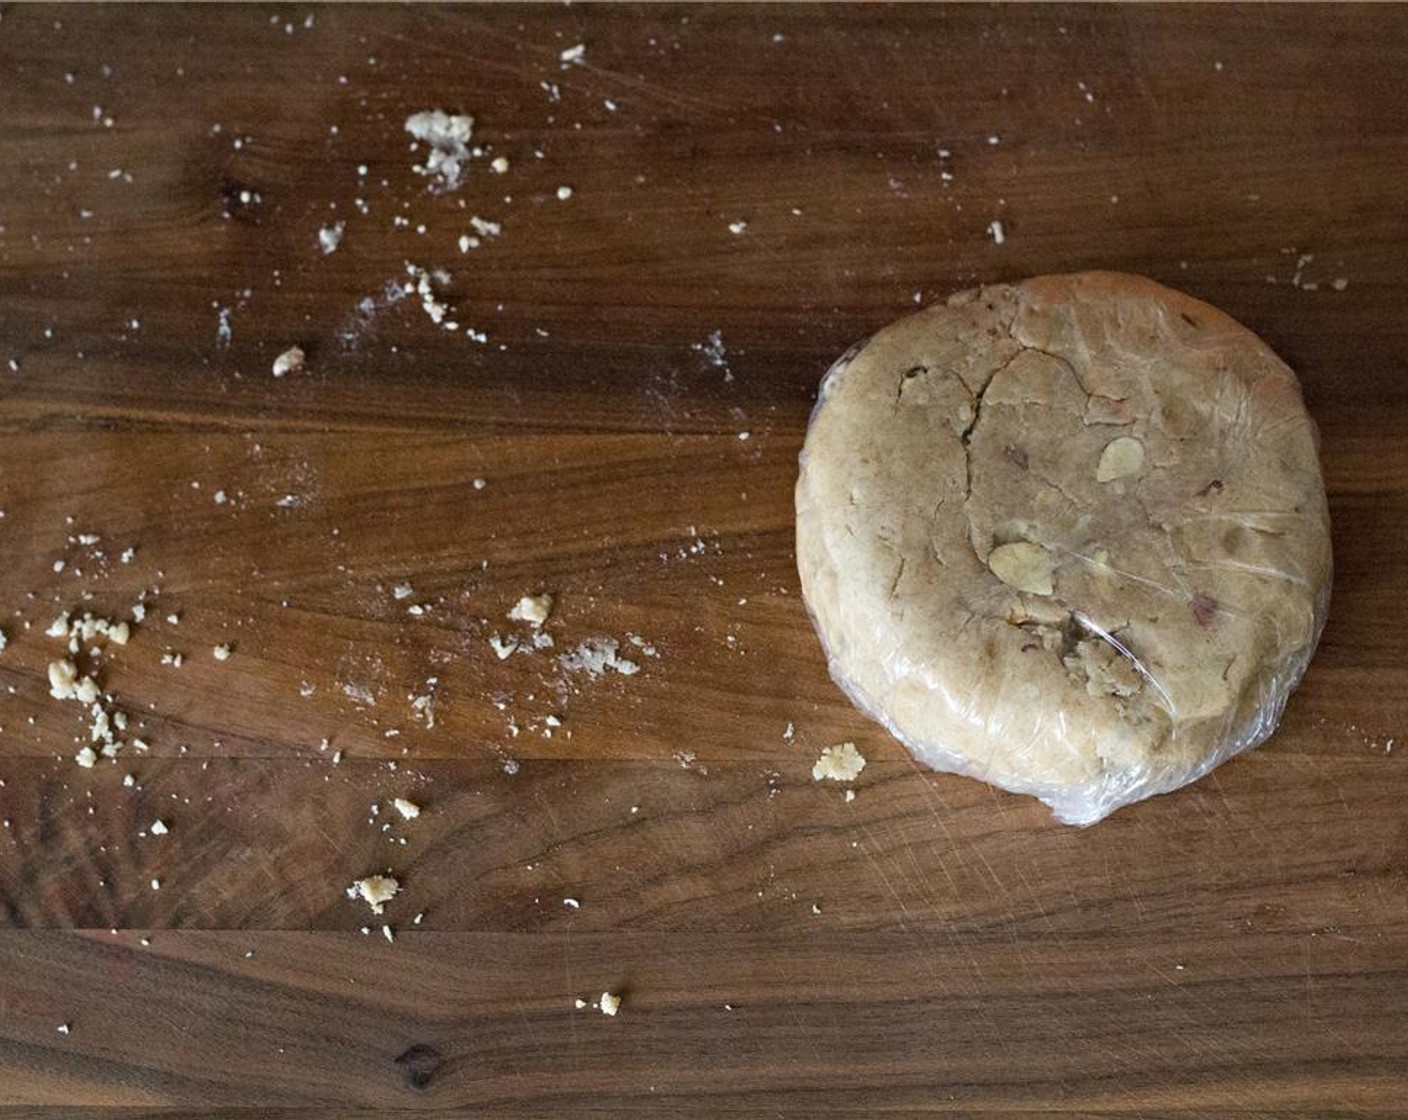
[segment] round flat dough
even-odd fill
[[[1135,275],[1083,272],[964,292],[886,328],[836,364],[825,379],[807,434],[796,492],[798,561],[803,591],[838,683],[926,764],[1040,797],[1068,823],[1091,823],[1124,804],[1183,785],[1269,735],[1313,651],[1327,609],[1332,555],[1316,435],[1293,372],[1256,336],[1213,307]]]

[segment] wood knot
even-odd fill
[[[394,1064],[400,1067],[403,1080],[408,1088],[418,1091],[425,1091],[444,1065],[443,1055],[434,1047],[427,1044],[418,1043],[412,1045],[394,1059]]]

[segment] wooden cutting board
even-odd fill
[[[717,7],[19,7],[0,22],[0,663],[0,1114],[7,1116],[850,1116],[1056,1112],[1069,1116],[1402,1116],[1408,1085],[1408,379],[1408,12],[1396,7]],[[918,768],[833,687],[798,594],[791,533],[794,468],[819,375],[845,346],[919,305],[975,283],[1092,266],[1139,271],[1219,305],[1262,335],[1299,371],[1321,432],[1337,549],[1333,608],[1321,648],[1274,741],[1189,788],[1076,831],[1031,800]],[[143,602],[130,642],[97,658],[101,683],[149,749],[79,768],[84,713],[47,695],[48,623],[64,609],[127,619]],[[474,115],[473,157],[458,190],[435,192],[402,126],[409,113],[436,108]],[[820,749],[848,739],[869,759],[852,802],[809,775]],[[522,594],[555,593],[546,650],[506,614]],[[344,894],[353,879],[390,870],[402,888],[381,917]],[[568,669],[558,656],[607,638],[636,671]],[[307,370],[275,379],[272,360],[297,343]],[[459,330],[433,322],[408,262]],[[606,991],[623,998],[614,1019],[591,1006]]]

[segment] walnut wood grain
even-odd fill
[[[1408,655],[1408,407],[1407,14],[1373,7],[16,7],[0,24],[0,680],[0,1117],[742,1116],[1395,1117],[1408,1097]],[[791,485],[818,377],[844,347],[921,303],[976,283],[1093,266],[1142,272],[1224,307],[1296,367],[1319,427],[1335,532],[1335,594],[1323,644],[1274,741],[1189,788],[1073,831],[1032,801],[918,768],[831,685],[793,573]],[[151,749],[80,770],[81,712],[47,696],[48,622],[73,607],[124,616],[141,595],[149,608],[128,646],[103,657],[102,680]],[[435,195],[412,170],[405,115],[435,105],[476,115],[476,139],[512,161],[502,177],[475,160],[459,192]],[[387,301],[407,262],[450,270],[446,298],[486,344],[435,328],[414,299]],[[554,591],[553,650],[496,658],[489,637],[530,632],[503,617],[520,595]],[[819,749],[849,738],[869,759],[853,801],[809,776]],[[617,638],[640,672],[589,679],[554,657],[599,635]],[[404,886],[381,919],[343,893],[355,877],[390,869]],[[503,235],[461,255],[470,214],[503,222]],[[275,380],[272,359],[295,341],[308,351],[308,371]],[[345,220],[342,247],[323,256],[317,229]],[[617,1018],[574,1004],[622,992]],[[411,706],[435,677],[434,727]],[[397,795],[422,805],[412,822],[390,809]]]

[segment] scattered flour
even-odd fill
[[[638,672],[640,667],[638,663],[619,656],[620,643],[614,638],[591,638],[582,642],[573,650],[558,657],[559,664],[568,672],[586,672],[589,677],[598,678],[609,670],[625,675],[632,675]]]
[[[729,366],[727,350],[723,340],[721,330],[715,330],[710,332],[705,343],[691,343],[691,349],[702,355],[709,366],[722,370],[727,381],[732,381],[732,373]]]

